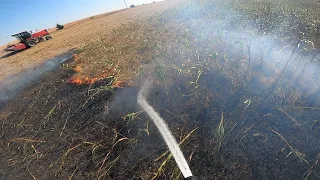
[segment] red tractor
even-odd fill
[[[16,52],[32,47],[38,43],[39,42],[44,41],[44,39],[49,40],[53,38],[51,37],[46,29],[44,29],[44,30],[33,33],[26,31],[11,35],[14,37],[18,39],[19,41],[19,43],[14,45],[10,45],[3,51],[10,52]]]

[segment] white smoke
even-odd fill
[[[1,81],[0,82],[0,104],[5,102],[16,95],[22,88],[32,81],[36,80],[42,76],[43,74],[52,70],[58,66],[61,63],[71,58],[73,53],[73,51],[72,51],[61,55],[48,60],[44,63],[36,67],[29,69],[26,70],[18,74],[13,75],[8,77]]]

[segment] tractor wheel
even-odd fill
[[[26,47],[30,48],[31,47],[32,47],[37,44],[36,40],[30,40],[25,42]]]
[[[44,41],[44,38],[42,37],[38,37],[38,42],[40,42]]]
[[[46,35],[46,40],[48,40],[52,39],[52,36],[48,35],[47,37]]]

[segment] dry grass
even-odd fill
[[[89,84],[101,79],[109,77],[115,77],[115,81],[113,85],[122,87],[124,86],[131,85],[136,77],[141,74],[141,65],[147,64],[155,59],[155,53],[157,50],[157,43],[160,36],[154,33],[158,31],[145,21],[134,21],[133,23],[129,23],[113,30],[111,34],[107,36],[103,35],[100,39],[95,41],[79,50],[73,57],[75,61],[73,69],[77,72],[70,80],[72,82],[78,84]]]

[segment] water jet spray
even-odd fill
[[[185,178],[191,177],[193,176],[188,164],[178,144],[175,139],[164,120],[160,117],[158,113],[147,103],[145,96],[146,95],[148,90],[152,83],[152,80],[148,79],[144,84],[140,91],[139,90],[138,99],[138,103],[153,121],[155,124],[166,143],[174,158],[178,166],[184,177]]]

